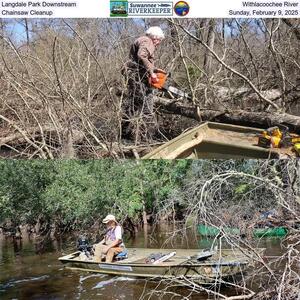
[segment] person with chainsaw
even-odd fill
[[[115,256],[120,253],[124,251],[125,247],[125,246],[122,240],[122,228],[118,223],[114,215],[108,215],[104,218],[103,223],[107,225],[107,230],[105,235],[102,241],[101,241],[97,244],[94,245],[94,256],[103,260],[105,259],[105,262],[112,262]]]
[[[129,60],[126,64],[123,70],[123,74],[126,78],[128,90],[128,96],[123,105],[123,113],[124,117],[123,128],[123,134],[127,137],[129,133],[131,139],[135,139],[135,142],[140,142],[141,140],[152,141],[154,135],[157,127],[156,120],[154,113],[154,103],[153,90],[150,84],[158,81],[157,74],[156,72],[161,70],[154,67],[154,54],[157,48],[164,38],[164,34],[161,28],[155,26],[148,29],[145,34],[134,41],[130,49]]]

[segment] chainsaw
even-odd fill
[[[169,94],[172,98],[177,97],[186,99],[191,100],[191,98],[188,93],[169,85],[167,82],[168,77],[168,73],[162,70],[158,69],[154,71],[157,77],[158,78],[154,79],[150,76],[149,77],[149,85],[152,87],[165,92],[169,93]]]
[[[294,134],[290,134],[287,126],[282,125],[278,125],[278,126],[271,127],[265,130],[259,135],[258,140],[258,145],[265,148],[285,148],[292,147],[292,145],[294,150],[299,156],[300,154],[300,136]]]
[[[258,145],[262,147],[269,148],[269,147],[276,148],[286,147],[291,146],[291,137],[288,131],[288,128],[282,125],[280,129],[279,126],[275,126],[267,129],[263,131],[258,140]]]

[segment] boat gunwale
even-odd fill
[[[113,276],[126,276],[132,278],[136,278],[136,280],[146,279],[157,280],[179,278],[186,278],[190,279],[195,280],[200,284],[204,286],[208,286],[223,285],[227,283],[226,280],[234,276],[240,276],[244,271],[238,271],[234,274],[227,274],[223,275],[217,274],[215,276],[203,275],[199,274],[195,275],[179,275],[181,276],[165,274],[164,275],[148,274],[128,273],[124,272],[117,274],[108,270],[97,270],[81,268],[73,267],[65,267],[68,269],[78,271],[82,271],[92,273],[98,273]]]
[[[167,153],[160,153],[164,151],[164,150],[172,145],[176,145],[176,143],[182,139],[187,138],[191,135],[191,139],[186,143],[193,141],[193,139],[199,139],[199,137],[193,138],[193,135],[206,127],[209,129],[218,130],[224,130],[242,133],[248,132],[247,133],[257,134],[261,133],[263,129],[243,126],[223,123],[211,122],[204,122],[198,126],[187,131],[183,133],[171,140],[164,144],[163,144],[141,158],[144,159],[155,159],[162,158],[167,155],[167,160],[171,153],[167,151]],[[266,149],[258,146],[252,145],[240,145],[236,146],[232,145],[230,146],[246,150],[255,151],[266,154],[275,155],[279,156],[279,153],[270,148],[271,149]],[[207,142],[212,144],[228,146],[228,143],[224,142],[219,142],[215,140],[207,138],[206,132],[202,134],[201,142],[197,143],[200,145],[203,142]],[[180,152],[183,153],[191,149],[190,147]],[[180,154],[175,157],[176,160],[180,155]],[[197,145],[193,146],[196,147]]]
[[[76,263],[98,265],[125,266],[137,267],[166,268],[175,268],[182,267],[186,268],[193,267],[222,266],[220,267],[233,266],[240,266],[249,264],[248,260],[235,261],[233,259],[226,261],[221,261],[216,260],[208,262],[204,262],[191,264],[185,264],[189,260],[188,256],[184,262],[176,264],[165,264],[167,263],[153,264],[142,263],[126,262],[125,260],[112,262],[112,263],[101,262],[90,260],[84,261],[72,258],[70,257],[80,253],[80,251],[77,251],[57,259],[64,264],[71,263]],[[263,248],[259,248],[259,250],[264,250]],[[222,249],[225,250],[232,250],[230,249]],[[167,248],[162,250],[168,250]],[[247,258],[246,256],[243,257]]]
[[[237,266],[246,265],[250,263],[248,261],[228,262],[229,263],[224,262],[216,263],[218,262],[214,261],[210,263],[206,263],[197,264],[199,263],[191,264],[182,264],[166,265],[168,264],[163,265],[163,263],[159,264],[150,264],[142,263],[138,264],[130,263],[120,263],[122,264],[115,262],[111,263],[101,262],[91,261],[71,260],[72,259],[67,260],[59,259],[62,263],[79,263],[97,265],[102,265],[123,266],[139,267],[164,268],[176,268],[181,267],[185,268],[200,267],[204,266],[202,267],[212,266],[210,267],[219,266],[223,267],[230,266]]]

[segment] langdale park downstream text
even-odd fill
[[[2,16],[25,16],[23,17],[30,16],[47,16],[49,17],[54,15],[53,8],[77,8],[77,2],[64,2],[42,1],[35,1],[21,2],[23,1],[3,2],[2,0],[1,5],[2,9],[1,12]]]

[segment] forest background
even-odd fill
[[[87,232],[92,235],[99,233],[103,217],[109,213],[115,214],[127,233],[133,235],[144,226],[165,223],[173,224],[175,227],[195,229],[197,224],[204,222],[216,226],[235,226],[236,224],[245,229],[254,225],[262,212],[275,209],[286,227],[299,222],[300,210],[300,172],[298,160],[275,160],[271,161],[249,160],[230,160],[222,161],[204,160],[194,161],[184,160],[170,161],[166,160],[144,161],[89,160],[85,161],[67,160],[56,160],[52,161],[38,160],[27,161],[3,160],[0,163],[0,225],[4,232],[20,233],[22,228],[42,236],[55,236],[68,232]]]

